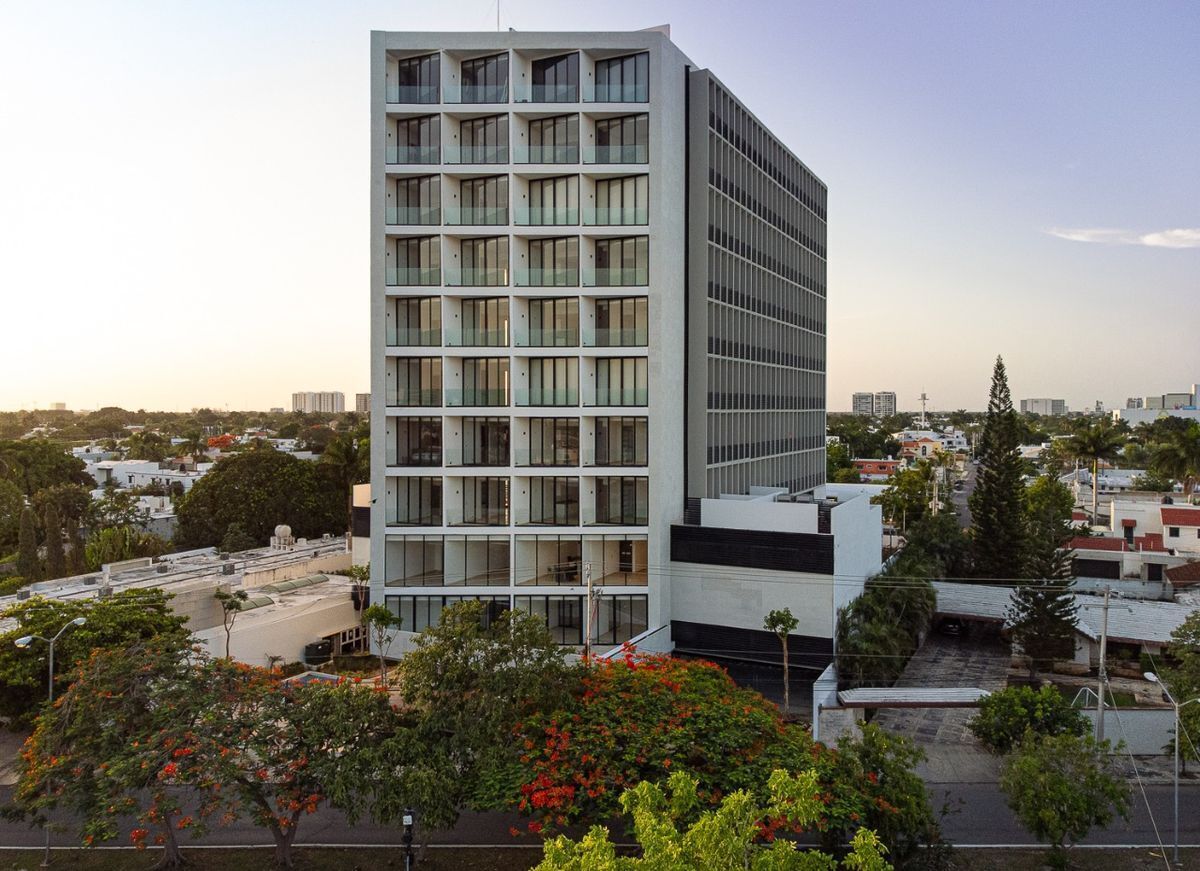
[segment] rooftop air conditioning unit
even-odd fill
[[[16,598],[18,601],[22,601],[30,599],[32,593],[27,589],[21,589],[16,592]]]
[[[235,565],[231,562],[222,566],[222,575],[233,575],[235,572]]]
[[[111,597],[113,591],[111,586],[104,586],[99,588],[97,592],[98,598],[103,599]]]
[[[91,576],[89,577],[85,577],[83,581],[84,585],[93,586],[97,584],[98,580],[95,576]]]
[[[224,561],[225,560],[229,560],[231,556],[230,552],[222,551],[219,555],[219,559]]]
[[[158,563],[156,567],[156,574],[166,574],[169,570],[168,564],[164,563]]]

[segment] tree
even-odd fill
[[[1103,461],[1110,461],[1117,457],[1126,441],[1125,436],[1118,432],[1106,421],[1086,424],[1072,435],[1068,443],[1068,449],[1075,458],[1090,461],[1092,471],[1091,496],[1091,515],[1093,526],[1098,522],[1099,465]]]
[[[212,470],[194,484],[189,492],[177,505],[178,529],[175,540],[183,547],[206,547],[218,544],[232,523],[238,523],[246,533],[257,542],[267,542],[277,524],[289,524],[297,537],[318,538],[324,534],[337,531],[342,527],[342,495],[336,483],[315,464],[278,451],[249,451],[222,459]]]
[[[739,790],[724,797],[717,808],[698,812],[701,804],[697,781],[683,772],[675,772],[666,780],[666,789],[646,780],[623,792],[620,802],[624,813],[631,817],[634,836],[641,848],[639,857],[618,857],[607,828],[596,824],[578,843],[562,835],[545,843],[543,860],[533,871],[587,871],[591,869],[646,869],[650,871],[812,871],[836,869],[840,864],[831,855],[802,850],[793,840],[774,838],[775,830],[800,831],[812,826],[824,812],[814,771],[808,770],[793,774],[778,769],[769,777],[769,800],[762,806],[749,791]],[[871,830],[860,827],[851,840],[849,853],[844,856],[839,867],[859,871],[884,871],[893,867],[884,860],[886,850]]]
[[[235,553],[253,549],[260,546],[261,542],[257,541],[245,531],[241,523],[235,521],[227,527],[220,544],[220,550],[229,553]]]
[[[64,577],[67,573],[63,537],[63,529],[55,503],[51,503],[47,506],[44,518],[46,557],[46,578],[55,579]]]
[[[248,601],[250,595],[244,590],[229,591],[218,588],[213,597],[221,604],[223,619],[223,626],[226,638],[225,643],[225,658],[230,660],[231,633],[237,617],[240,613],[244,603]]]
[[[170,551],[170,544],[164,539],[154,534],[141,531],[131,526],[104,527],[90,535],[84,548],[84,555],[87,571],[98,571],[103,565],[132,559],[159,556]]]
[[[1038,671],[1050,669],[1054,661],[1071,659],[1075,648],[1075,627],[1077,623],[1077,606],[1069,588],[1069,582],[1052,577],[1024,583],[1013,589],[1006,615],[1012,639],[1027,658],[1031,678],[1035,678]]]
[[[55,484],[40,490],[33,495],[31,502],[38,516],[44,517],[50,504],[55,506],[60,518],[65,523],[69,518],[81,523],[87,516],[92,507],[92,500],[89,489],[85,485],[71,483]]]
[[[1026,552],[1026,535],[1024,510],[1024,490],[1016,413],[1013,408],[1003,360],[998,356],[994,368],[987,412],[978,444],[979,469],[976,487],[969,500],[972,517],[972,556],[976,577],[985,580],[1005,580],[1022,577]]]
[[[21,490],[15,483],[0,477],[0,553],[7,554],[10,548],[18,543],[22,515],[25,504],[24,496]]]
[[[1166,683],[1173,697],[1181,702],[1200,697],[1200,611],[1191,613],[1186,620],[1171,633],[1172,640],[1167,650],[1168,661],[1174,664],[1160,669],[1160,676]],[[1179,712],[1181,728],[1185,735],[1200,736],[1200,704],[1183,706]],[[1181,759],[1200,762],[1196,744],[1186,739],[1179,747]]]
[[[144,529],[148,513],[139,506],[136,496],[128,490],[110,487],[106,491],[101,499],[93,505],[89,513],[88,523],[91,530],[98,531],[109,529],[127,529],[135,527]]]
[[[84,545],[81,538],[77,521],[71,517],[67,517],[65,525],[67,571],[70,576],[81,574],[86,571]]]
[[[1029,734],[1003,764],[1000,785],[1012,809],[1025,828],[1038,839],[1051,843],[1050,864],[1063,869],[1068,865],[1063,846],[1079,841],[1095,826],[1105,827],[1118,815],[1128,820],[1130,790],[1128,784],[1115,772],[1107,741],[1098,744],[1089,736],[1070,735],[1041,736]]]
[[[836,662],[840,687],[888,686],[895,682],[927,631],[936,608],[936,594],[929,580],[930,567],[914,555],[895,563],[878,576],[868,580],[861,595],[839,611],[837,627]]]
[[[76,600],[47,599],[39,596],[20,602],[0,611],[0,620],[13,620],[12,628],[0,633],[0,716],[27,718],[38,709],[46,695],[46,660],[30,651],[16,649],[15,640],[25,635],[53,636],[66,622],[82,616],[87,622],[62,636],[56,647],[56,697],[65,691],[73,665],[97,648],[123,648],[157,636],[184,636],[185,618],[176,616],[170,609],[168,594],[156,589],[137,589],[117,592],[104,599]]]
[[[354,433],[344,433],[337,435],[325,445],[320,457],[320,462],[332,469],[344,498],[346,523],[345,528],[349,534],[353,527],[353,485],[369,481],[369,438],[357,439]]]
[[[158,462],[166,458],[171,448],[170,441],[160,434],[149,430],[134,432],[125,440],[126,458],[146,460]]]
[[[893,524],[897,524],[903,533],[910,525],[923,517],[929,508],[929,468],[926,464],[912,469],[903,469],[894,474],[887,490],[877,496],[872,497],[872,501],[881,505],[885,514]]]
[[[86,473],[84,462],[64,451],[61,446],[45,439],[29,439],[16,441],[0,441],[0,470],[7,469],[7,473],[0,473],[21,487],[26,497],[32,497],[39,491],[60,484],[79,484],[93,489],[97,483]]]
[[[847,446],[838,441],[826,447],[826,480],[834,481],[839,472],[854,471],[853,461]]]
[[[788,634],[797,627],[799,622],[788,608],[780,610],[772,610],[765,616],[763,628],[775,634],[780,641],[782,649],[783,689],[784,711],[785,718],[790,712],[789,695],[789,669]]]
[[[192,457],[193,462],[198,463],[205,461],[208,447],[207,440],[199,430],[191,430],[184,437],[184,441],[179,445],[179,449]]]
[[[1027,687],[1011,687],[994,692],[981,700],[978,712],[968,725],[972,733],[991,751],[1002,754],[1008,753],[1022,741],[1027,732],[1040,736],[1072,735],[1081,736],[1089,732],[1088,720],[1066,700],[1054,686],[1044,686],[1037,690]]]
[[[26,506],[21,510],[18,541],[17,573],[30,582],[35,582],[40,580],[42,576],[41,565],[38,549],[34,513],[32,507]]]
[[[400,627],[402,622],[399,616],[393,614],[386,605],[374,604],[365,609],[362,616],[363,622],[370,634],[374,647],[378,653],[380,668],[380,684],[384,689],[388,688],[386,657],[395,636],[395,631]]]
[[[1200,422],[1192,421],[1184,428],[1176,428],[1168,432],[1162,440],[1152,449],[1152,463],[1155,470],[1182,483],[1185,498],[1190,498],[1195,491],[1200,474]]]

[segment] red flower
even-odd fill
[[[528,823],[528,828],[529,832],[536,834],[541,832],[543,828],[542,824],[536,821],[532,821]]]

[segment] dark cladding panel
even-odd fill
[[[678,621],[671,621],[671,631],[676,653],[690,654],[715,659],[750,660],[779,664],[781,660],[781,648],[778,637],[772,632]],[[820,671],[828,665],[833,656],[833,639],[793,634],[788,634],[790,666]]]
[[[830,574],[834,572],[834,540],[832,536],[808,533],[792,533],[675,525],[671,531],[671,561],[734,567]]]

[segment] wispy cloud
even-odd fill
[[[1121,229],[1101,228],[1049,228],[1043,232],[1055,237],[1076,242],[1142,246],[1178,249],[1200,248],[1200,228],[1180,228],[1144,233]]]

